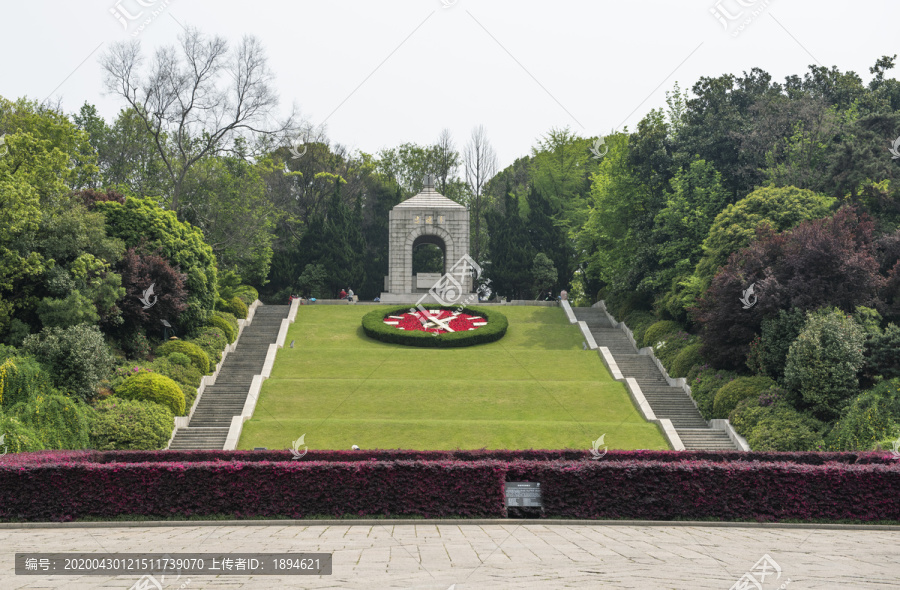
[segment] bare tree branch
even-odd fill
[[[472,250],[474,259],[480,262],[481,230],[481,218],[484,207],[484,189],[486,184],[496,173],[498,164],[496,154],[487,138],[483,125],[473,129],[470,139],[464,150],[463,157],[466,181],[472,194],[470,209],[473,218],[474,226],[473,246]]]
[[[145,62],[139,41],[115,43],[101,58],[106,90],[121,97],[137,113],[153,140],[172,183],[169,207],[177,213],[186,176],[192,167],[204,157],[229,152],[236,139],[284,138],[295,136],[299,128],[294,108],[287,119],[279,123],[272,117],[279,103],[262,44],[255,37],[247,36],[231,51],[225,38],[205,36],[195,28],[188,28],[180,38],[180,47],[160,47],[145,72]]]

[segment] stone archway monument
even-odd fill
[[[438,193],[434,188],[433,176],[428,175],[421,192],[395,206],[389,213],[389,274],[385,278],[384,290],[380,301],[390,303],[435,303],[447,305],[454,304],[473,291],[473,279],[479,275],[481,270],[468,255],[470,231],[469,213],[466,207]],[[413,248],[423,244],[434,244],[443,251],[443,273],[413,273]]]

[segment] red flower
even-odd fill
[[[450,333],[442,326],[448,326],[454,332],[476,329],[486,322],[484,318],[463,313],[458,313],[447,310],[426,310],[426,314],[420,311],[402,313],[398,316],[389,316],[384,318],[385,323],[409,331],[425,331],[431,333]]]

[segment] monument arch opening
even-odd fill
[[[427,273],[431,274],[436,273],[440,275],[445,273],[447,268],[446,253],[446,246],[441,238],[435,235],[421,235],[414,240],[413,245],[412,270],[413,274]]]

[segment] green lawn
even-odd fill
[[[580,330],[567,322],[562,308],[514,306],[501,308],[510,321],[507,335],[498,342],[466,348],[437,350],[387,344],[368,339],[361,330],[361,319],[373,306],[302,306],[286,338],[296,345],[279,351],[271,378],[265,381],[252,419],[245,423],[238,449],[285,449],[303,433],[309,449],[349,449],[354,443],[363,448],[443,449],[523,449],[590,448],[591,441],[606,433],[605,444],[614,449],[665,449],[669,447],[655,425],[644,421],[630,400],[623,384],[613,381],[595,351],[583,351]]]

